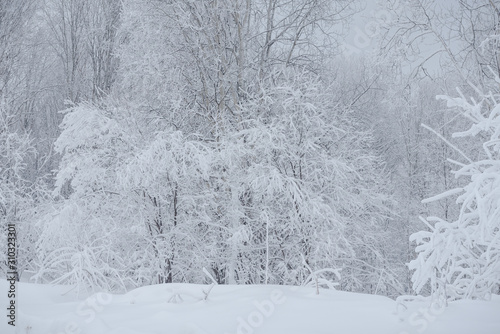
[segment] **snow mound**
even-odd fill
[[[215,286],[206,299],[207,285],[183,284],[166,284],[142,287],[121,295],[101,293],[78,297],[75,291],[66,286],[54,286],[19,283],[17,287],[18,293],[16,327],[7,326],[4,319],[0,333],[59,334],[81,333],[102,334],[188,333],[193,334],[300,334],[306,333],[325,334],[339,333],[406,334],[418,333],[439,334],[500,333],[500,297],[496,296],[489,302],[465,300],[451,303],[447,308],[442,309],[425,302],[413,302],[406,304],[397,312],[397,302],[385,297],[321,289],[318,296],[312,288],[268,285],[254,286]],[[1,280],[0,288],[7,292],[7,281]]]

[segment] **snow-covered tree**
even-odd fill
[[[154,136],[151,142],[143,140],[140,129],[127,118],[127,111],[107,106],[84,103],[67,110],[63,125],[63,131],[56,143],[56,150],[63,156],[56,182],[55,195],[61,198],[55,209],[42,216],[41,223],[43,232],[37,244],[39,269],[35,278],[42,281],[46,280],[79,285],[92,288],[100,287],[109,290],[124,289],[136,285],[177,281],[189,281],[188,270],[204,252],[196,250],[200,243],[193,231],[205,219],[204,210],[210,200],[203,197],[207,189],[209,158],[203,144],[194,136],[188,139],[181,133],[172,129],[166,129]],[[66,186],[71,190],[68,198],[62,198]]]
[[[316,74],[326,47],[315,28],[324,28],[340,20],[348,2],[308,1],[302,3],[282,1],[130,1],[124,2],[116,83],[109,96],[99,101],[78,103],[66,112],[55,148],[62,158],[56,179],[56,194],[61,196],[54,210],[43,216],[40,225],[43,231],[37,245],[39,269],[35,279],[110,289],[126,289],[130,286],[169,282],[205,282],[203,268],[207,268],[218,283],[248,283],[303,284],[316,270],[346,268],[340,284],[343,289],[386,293],[395,281],[384,253],[389,237],[386,231],[391,218],[390,201],[379,158],[372,152],[373,137],[352,118],[351,101],[344,102],[330,76]],[[337,279],[331,270],[323,272],[326,278]]]
[[[2,244],[6,245],[7,230],[9,224],[14,224],[16,232],[16,245],[17,271],[19,278],[26,269],[31,269],[35,251],[34,245],[37,233],[34,226],[34,217],[37,212],[37,206],[45,201],[44,184],[31,181],[27,174],[27,163],[36,153],[29,134],[19,131],[15,123],[16,118],[12,116],[10,107],[5,99],[0,99],[0,227],[2,231],[1,240],[3,240]],[[7,254],[3,252],[0,259],[0,269],[4,275],[9,270],[6,262]]]
[[[61,198],[54,206],[40,213],[39,222],[41,234],[37,242],[37,274],[34,279],[54,279],[60,283],[79,283],[83,285],[101,286],[105,288],[123,286],[122,275],[115,274],[121,267],[114,266],[116,261],[120,264],[123,253],[118,256],[111,253],[114,249],[108,245],[118,242],[115,238],[120,237],[116,232],[121,216],[127,213],[126,207],[119,211],[112,204],[117,205],[121,199],[120,194],[116,192],[116,187],[113,183],[114,170],[109,168],[119,156],[113,143],[117,141],[121,145],[120,137],[121,133],[115,122],[109,119],[103,111],[83,104],[80,108],[67,113],[63,125],[64,130],[56,144],[56,151],[62,155],[61,168],[56,178],[54,198]],[[65,199],[64,195],[68,187],[72,193]]]
[[[458,194],[456,201],[460,208],[459,218],[451,222],[434,217],[421,220],[431,229],[413,234],[411,239],[417,243],[418,258],[409,263],[409,268],[414,270],[413,279],[415,291],[420,292],[426,284],[430,282],[431,292],[449,298],[486,298],[492,293],[498,293],[500,285],[500,120],[500,93],[496,92],[487,94],[478,94],[479,100],[467,99],[463,94],[456,98],[441,96],[447,103],[448,107],[456,108],[462,115],[472,123],[469,129],[461,132],[454,133],[453,137],[477,137],[482,143],[482,157],[475,161],[463,154],[464,163],[454,162],[460,167],[454,173],[456,177],[466,179],[468,183],[463,187],[452,189],[442,194],[426,200],[427,202]],[[497,75],[496,82],[500,83]]]

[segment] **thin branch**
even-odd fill
[[[462,151],[450,142],[440,134],[430,127],[422,123],[421,126],[426,129],[432,132],[458,153],[464,157],[469,163],[473,163],[472,159],[471,159]]]

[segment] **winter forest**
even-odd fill
[[[486,299],[500,292],[500,0],[378,0],[0,0],[0,245],[0,276],[7,276],[10,269],[7,254],[8,225],[16,226],[16,280],[40,284],[74,285],[80,291],[123,293],[141,287],[166,283],[336,286],[337,290],[387,296],[430,296],[439,300]]]

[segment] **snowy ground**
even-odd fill
[[[6,315],[2,316],[1,333],[58,334],[80,333],[133,334],[158,333],[223,334],[343,334],[379,334],[406,334],[421,333],[432,334],[459,333],[500,334],[500,296],[495,296],[490,302],[476,301],[453,302],[446,309],[440,309],[423,302],[409,304],[407,309],[401,307],[398,315],[396,302],[385,297],[328,290],[320,290],[320,294],[316,295],[314,289],[282,286],[215,286],[206,301],[201,300],[209,286],[186,284],[169,284],[143,287],[122,295],[94,294],[86,298],[77,298],[74,291],[67,287],[21,283],[17,286],[18,300],[15,330],[7,325]],[[8,291],[7,281],[3,279],[0,284],[0,289]],[[4,298],[3,305],[7,303],[6,292]]]

